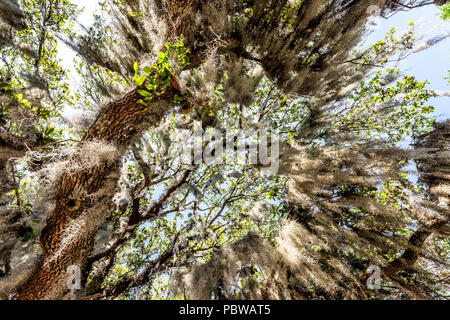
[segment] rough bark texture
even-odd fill
[[[95,233],[97,229],[104,221],[108,214],[108,208],[114,194],[114,190],[118,180],[121,161],[119,156],[115,159],[107,159],[103,166],[87,169],[73,175],[65,174],[62,178],[56,202],[56,207],[41,235],[40,242],[44,257],[43,263],[26,284],[14,298],[19,299],[51,299],[60,298],[66,291],[65,285],[67,268],[72,265],[76,265],[82,268],[91,250]],[[150,126],[157,124],[170,109],[172,98],[176,91],[170,82],[164,89],[165,93],[155,99],[154,103],[145,111],[146,107],[138,103],[141,98],[136,88],[122,98],[107,105],[101,112],[94,123],[89,129],[82,142],[98,140],[115,144],[121,155],[132,140]],[[63,238],[68,236],[65,232],[70,222],[81,218],[86,222],[80,233],[65,247]],[[93,198],[89,196],[103,189],[110,191]]]
[[[164,93],[153,97],[151,105],[147,107],[139,103],[142,98],[137,88],[130,92],[120,99],[110,103],[101,111],[81,142],[99,141],[116,145],[119,155],[114,159],[106,159],[103,165],[78,172],[74,174],[66,174],[62,177],[56,203],[56,207],[41,235],[40,242],[44,257],[43,263],[13,299],[58,299],[64,297],[66,292],[67,268],[76,264],[82,271],[91,251],[94,237],[97,230],[104,222],[109,213],[109,209],[120,174],[121,156],[133,140],[138,137],[148,128],[159,123],[164,116],[172,109],[174,93],[180,93],[176,79],[172,77],[171,81],[159,91]],[[198,67],[205,60],[207,46],[191,50],[190,63],[186,69]],[[219,51],[223,51],[236,48],[240,43],[233,39],[223,39]],[[83,224],[78,234],[68,234],[70,224],[76,221]],[[66,245],[68,236],[72,240]]]

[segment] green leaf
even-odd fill
[[[441,8],[441,19],[445,20],[449,20],[450,18],[450,3],[446,3],[448,4],[444,4]]]
[[[146,76],[140,76],[135,82],[137,86],[141,86],[145,81],[146,80]]]
[[[0,83],[0,89],[3,89],[4,91],[8,91],[12,89],[11,85],[7,83]]]
[[[45,131],[45,135],[48,135],[46,136],[53,134],[55,132],[55,128],[53,127],[48,127]]]
[[[149,90],[151,91],[155,89],[156,85],[152,84],[144,86]]]
[[[146,97],[150,96],[150,93],[148,91],[144,90],[138,90],[139,94],[144,97]]]
[[[151,72],[151,68],[147,66],[143,68],[143,70],[146,75],[149,76]]]
[[[138,63],[137,60],[134,64],[134,70],[136,74],[138,71]]]
[[[162,52],[158,52],[158,63],[162,63],[165,59],[165,54]]]
[[[25,100],[21,100],[20,103],[26,107],[30,106],[31,104],[29,101],[24,99]]]

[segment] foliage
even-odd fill
[[[441,9],[441,17],[443,20],[447,20],[450,19],[450,4],[448,3],[444,4],[440,9]]]
[[[398,37],[394,28],[382,39],[367,47],[354,48],[366,30],[367,8],[324,1],[125,1],[109,0],[100,3],[101,14],[95,14],[93,26],[86,28],[76,24],[77,7],[66,0],[21,0],[23,27],[9,22],[5,27],[11,36],[0,41],[0,221],[6,225],[20,224],[25,233],[1,233],[0,257],[0,288],[9,294],[21,286],[23,278],[13,273],[25,269],[18,256],[39,257],[37,242],[46,224],[59,219],[65,224],[61,254],[78,235],[77,230],[90,223],[97,228],[90,255],[83,263],[83,295],[122,299],[183,299],[192,297],[231,299],[326,299],[448,297],[448,285],[441,280],[448,276],[448,233],[441,231],[448,195],[445,130],[432,117],[430,84],[408,75],[396,67],[400,61],[414,52],[413,23]],[[279,172],[267,174],[264,165],[224,153],[215,153],[211,162],[185,162],[186,148],[198,134],[225,136],[254,130],[265,133],[254,140],[245,136],[245,156],[264,138],[275,144],[275,133],[280,137]],[[369,265],[380,265],[384,273],[382,289],[376,292],[365,287],[366,271]],[[70,73],[62,67],[58,49],[63,42],[78,53]],[[129,137],[109,137],[109,141],[96,140],[96,133],[113,132],[117,126],[119,133],[132,132]],[[383,6],[385,14],[406,8],[395,0]],[[411,241],[433,230],[411,255]],[[139,117],[124,120],[112,125],[130,110],[139,110]],[[63,200],[64,182],[79,181]],[[66,205],[77,219],[55,214]],[[200,140],[202,150],[215,147],[217,142]],[[18,241],[27,242],[26,255],[15,246]],[[231,140],[231,154],[239,147],[238,138]],[[448,19],[448,3],[442,7],[442,19]],[[99,221],[83,221],[93,212]],[[165,92],[177,92],[166,99]],[[86,206],[77,213],[77,205]]]

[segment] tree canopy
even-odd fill
[[[84,14],[73,0],[0,0],[0,299],[448,299],[449,290],[450,120],[435,121],[430,98],[450,94],[436,91],[426,79],[417,79],[400,70],[402,60],[447,39],[448,34],[436,36],[421,44],[416,41],[414,21],[391,31],[369,46],[361,45],[375,15],[386,19],[400,11],[439,5],[443,22],[449,19],[449,1],[420,0],[264,0],[102,0],[91,26],[83,26],[78,19]],[[76,53],[72,69],[66,69],[60,57],[63,45]]]

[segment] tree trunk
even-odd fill
[[[57,195],[56,207],[41,235],[40,242],[44,257],[43,263],[40,267],[20,290],[14,299],[61,299],[67,291],[67,267],[75,265],[82,270],[91,251],[95,234],[97,230],[103,223],[110,212],[109,208],[120,176],[121,157],[131,143],[147,129],[158,124],[173,106],[174,96],[177,93],[181,95],[176,78],[172,76],[171,81],[162,88],[158,89],[159,93],[154,95],[148,107],[139,103],[142,97],[136,88],[117,101],[109,103],[100,113],[80,143],[86,143],[97,141],[115,145],[118,151],[118,156],[113,159],[105,159],[102,165],[81,171],[75,174],[64,174],[61,180],[59,191]],[[201,65],[207,57],[208,45],[190,50],[189,64],[185,69],[192,69]],[[236,48],[241,44],[238,40],[231,38],[223,38],[215,47],[219,54]],[[81,223],[80,230],[71,233],[68,224],[76,222]],[[198,0],[192,0],[183,4],[189,6],[195,4]]]
[[[73,174],[64,174],[61,180],[59,191],[57,195],[56,207],[41,235],[39,240],[43,253],[43,263],[13,299],[60,299],[67,293],[67,267],[74,265],[82,269],[92,249],[94,236],[98,227],[104,222],[109,213],[109,208],[120,174],[121,156],[131,142],[150,126],[158,124],[165,114],[170,110],[176,89],[170,82],[164,89],[165,93],[154,97],[154,102],[148,109],[138,102],[141,98],[136,89],[127,94],[122,98],[107,105],[101,112],[83,139],[81,143],[87,143],[93,141],[99,141],[116,145],[119,155],[113,159],[107,159],[99,166],[89,168]],[[80,228],[70,229],[75,224]]]

